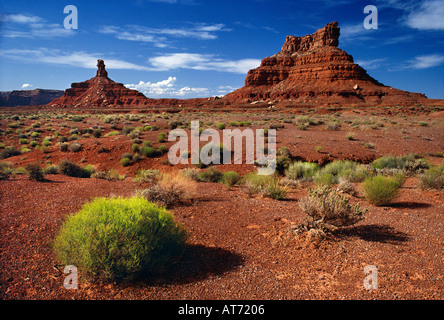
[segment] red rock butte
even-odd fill
[[[226,95],[224,99],[230,102],[245,103],[264,100],[285,101],[295,104],[313,104],[318,105],[339,103],[340,104],[397,105],[411,105],[431,102],[424,94],[408,92],[385,86],[369,76],[365,70],[353,61],[353,57],[338,47],[339,43],[340,29],[337,22],[332,22],[312,34],[301,37],[287,36],[280,52],[270,57],[264,58],[258,68],[250,70],[246,78],[244,87]]]
[[[96,76],[86,81],[78,83],[72,83],[71,88],[66,90],[63,96],[52,101],[49,105],[56,107],[69,107],[73,108],[88,107],[99,107],[143,105],[147,103],[148,98],[138,91],[126,88],[123,84],[115,82],[108,77],[108,73],[105,69],[105,65],[103,60],[98,60],[97,66],[98,68]]]
[[[173,99],[150,99],[137,91],[126,88],[123,84],[115,82],[109,78],[103,60],[98,60],[96,76],[86,81],[72,84],[70,89],[66,90],[63,96],[52,101],[48,106],[65,108],[69,107],[73,108],[129,107],[158,106],[167,107],[171,106],[191,109],[197,107],[213,106],[230,108],[230,106],[247,106],[258,103],[271,103],[281,106],[356,106],[361,105],[378,106],[412,106],[420,104],[425,105],[444,105],[444,100],[428,99],[424,94],[404,91],[383,85],[373,78],[360,66],[354,62],[353,57],[338,47],[339,43],[340,29],[337,22],[332,22],[312,34],[301,37],[287,36],[281,50],[274,55],[263,59],[260,66],[249,71],[243,87],[221,98]]]

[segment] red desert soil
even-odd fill
[[[95,165],[101,170],[113,168],[129,176],[123,181],[73,178],[62,175],[47,175],[48,182],[32,182],[22,174],[0,182],[0,299],[437,299],[443,299],[443,227],[444,197],[442,191],[426,191],[418,188],[416,176],[408,178],[398,198],[388,207],[372,207],[361,195],[351,200],[369,208],[366,219],[334,238],[320,243],[306,241],[293,235],[290,226],[303,222],[304,216],[298,206],[298,200],[307,195],[309,184],[291,188],[286,200],[280,201],[264,198],[248,198],[243,185],[226,190],[223,184],[198,182],[198,195],[192,204],[176,206],[171,210],[190,232],[189,246],[180,261],[164,276],[131,283],[105,283],[83,279],[80,272],[80,289],[67,291],[63,286],[63,266],[58,266],[50,246],[65,217],[78,211],[85,202],[100,196],[131,196],[134,191],[143,187],[132,180],[138,168],[158,168],[161,172],[179,169],[161,163],[162,158],[144,159],[126,168],[119,165],[120,156],[131,149],[130,137],[119,135],[97,139],[78,137],[84,148],[81,152],[61,152],[54,144],[47,153],[36,150],[4,160],[18,167],[36,161],[44,164],[48,160],[55,164],[64,158]],[[342,122],[338,131],[326,130],[326,123],[300,130],[295,123],[295,115],[281,114],[198,114],[180,117],[184,121],[206,117],[215,121],[271,119],[265,123],[278,122],[284,118],[284,127],[277,131],[278,148],[286,145],[293,155],[304,160],[321,162],[344,158],[367,162],[385,154],[399,155],[412,152],[424,154],[432,164],[441,164],[444,145],[442,110],[434,113],[411,111],[395,115],[386,115],[397,110],[384,108],[363,110],[354,109],[323,115],[325,120],[336,118]],[[88,118],[84,122],[50,119],[46,121],[56,130],[61,121],[68,123],[61,133],[74,126],[81,128],[99,124],[104,126],[104,133],[111,131],[110,125],[96,118]],[[378,290],[365,290],[363,283],[365,278],[364,269],[367,265],[375,265],[378,271]],[[151,140],[157,146],[156,138],[159,132],[169,132],[164,127],[167,121],[157,120],[160,131],[144,131],[140,140]],[[235,170],[242,174],[254,170],[254,166],[215,166],[222,171]],[[42,134],[38,141],[54,132],[46,129],[44,119],[26,121],[21,128],[38,121],[42,122]],[[365,124],[353,128],[348,121],[371,119],[372,128]],[[2,142],[18,145],[17,135],[13,132]],[[111,149],[109,153],[96,153],[101,146]],[[3,130],[12,121],[3,119],[0,124]],[[322,153],[314,151],[317,145],[323,145]],[[354,140],[344,138],[350,132],[354,133]],[[133,126],[145,125],[134,121]],[[254,123],[252,128],[264,127]],[[420,120],[428,125],[417,125]],[[365,141],[374,147],[364,146]]]
[[[415,178],[408,179],[399,198],[389,207],[381,208],[371,207],[365,220],[336,238],[318,245],[294,237],[290,230],[291,224],[302,222],[303,217],[296,200],[306,194],[306,188],[294,188],[285,201],[266,199],[248,198],[240,186],[227,191],[222,184],[199,183],[199,195],[193,204],[175,207],[174,214],[190,231],[190,245],[179,264],[163,278],[125,284],[89,282],[81,278],[79,290],[66,290],[63,286],[63,266],[54,267],[57,263],[51,251],[51,243],[64,218],[69,214],[78,211],[83,203],[97,196],[128,196],[139,186],[131,181],[117,182],[66,177],[62,175],[48,175],[48,183],[31,182],[22,175],[8,181],[0,181],[1,260],[0,289],[2,299],[306,299],[443,299],[442,251],[443,243],[442,193],[417,190]],[[368,265],[375,265],[378,271],[378,290],[365,290],[363,268]]]

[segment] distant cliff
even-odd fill
[[[17,90],[0,92],[0,107],[26,106],[31,105],[43,105],[47,104],[57,98],[62,97],[65,91],[62,90],[33,89],[35,90]]]

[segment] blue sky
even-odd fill
[[[88,1],[14,0],[0,3],[0,91],[39,88],[65,90],[74,82],[80,82],[95,76],[97,58],[104,59],[110,78],[153,98],[165,97],[186,98],[222,95],[243,86],[247,71],[259,65],[261,60],[280,51],[287,35],[301,36],[312,33],[332,21],[338,21],[341,32],[339,47],[345,50],[379,82],[399,89],[424,93],[431,98],[444,98],[444,0],[329,1],[323,0],[278,1],[274,0],[170,0]],[[378,29],[365,29],[363,23],[366,16],[363,9],[367,5],[375,5],[378,10]],[[78,14],[78,29],[64,29],[64,19],[69,15],[62,12],[67,4],[76,6]]]

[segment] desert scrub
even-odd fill
[[[14,147],[6,147],[0,154],[0,159],[5,159],[11,157],[16,156],[21,154],[21,152]]]
[[[44,177],[44,173],[43,171],[38,164],[34,163],[33,164],[29,164],[26,166],[26,170],[28,173],[29,179],[31,180],[38,181],[40,182],[45,180]]]
[[[159,150],[155,148],[150,146],[148,146],[140,148],[140,151],[145,157],[152,158],[159,156],[161,154]]]
[[[266,197],[272,198],[276,200],[281,200],[285,198],[287,193],[287,187],[279,184],[279,179],[274,175],[259,175],[255,173],[251,173],[244,176],[245,185],[247,194],[251,197],[256,194]]]
[[[167,210],[156,205],[141,197],[120,198],[96,198],[92,202],[84,204],[81,210],[77,213],[68,217],[62,226],[54,242],[53,248],[58,259],[63,265],[76,265],[90,277],[101,277],[111,280],[132,280],[144,274],[154,274],[165,271],[170,264],[178,260],[185,247],[187,235],[185,228],[176,222],[174,216]]]
[[[285,176],[290,179],[295,180],[300,180],[298,179],[307,180],[311,180],[315,174],[319,169],[319,166],[315,163],[314,163],[298,161],[289,165],[288,169],[285,172]]]
[[[159,170],[149,169],[145,169],[147,170],[138,170],[134,179],[134,181],[142,183],[153,183],[157,181],[160,175],[159,174]]]
[[[364,182],[362,187],[364,192],[365,198],[372,204],[379,206],[387,205],[397,196],[402,185],[398,178],[397,179],[380,175],[375,176],[367,178]]]
[[[426,171],[422,174],[419,177],[419,186],[423,189],[437,189],[439,190],[444,188],[444,167],[438,168],[433,167]]]
[[[14,175],[14,169],[11,163],[7,162],[0,162],[0,180],[7,180],[13,173]]]
[[[208,182],[220,182],[223,176],[223,173],[220,171],[212,167],[202,172],[198,175],[198,177],[199,181]]]
[[[50,164],[51,165],[49,165],[43,169],[43,173],[46,175],[47,174],[58,174],[60,173],[58,167],[58,166]]]
[[[59,162],[58,167],[60,173],[68,176],[75,177],[84,178],[88,178],[91,176],[92,172],[90,168],[83,168],[66,159],[64,159]]]
[[[186,177],[190,178],[190,179],[195,181],[199,181],[199,170],[195,168],[188,168],[181,170],[181,174]]]
[[[124,167],[131,165],[132,161],[130,158],[125,157],[120,160],[120,165],[122,165]]]
[[[360,182],[364,180],[369,174],[368,170],[364,167],[355,162],[346,160],[338,160],[328,164],[316,173],[313,179],[317,184],[334,184],[339,182],[339,178],[342,177],[346,178],[352,182]]]
[[[404,171],[408,173],[422,172],[430,167],[426,160],[421,157],[414,154],[407,154],[409,155],[397,156],[392,156],[390,155],[381,157],[373,161],[371,165],[374,169],[378,171],[385,170],[399,170]]]
[[[234,185],[238,183],[241,179],[241,177],[237,172],[233,171],[226,171],[228,172],[224,172],[221,180],[224,185],[225,185],[227,189],[229,189]]]
[[[150,187],[146,189],[136,191],[136,196],[141,196],[151,201],[169,208],[181,202],[192,200],[196,193],[197,185],[195,181],[190,178],[179,173],[173,174],[161,174],[155,182],[154,180]]]
[[[78,152],[82,150],[82,146],[79,142],[76,142],[69,144],[68,149],[72,152]]]
[[[120,174],[117,170],[111,169],[108,171],[98,171],[91,174],[91,178],[108,180],[109,181],[121,181],[125,179],[127,177],[124,175]]]
[[[364,215],[368,209],[363,209],[359,204],[351,205],[346,197],[337,191],[327,186],[324,186],[313,190],[309,188],[309,196],[299,201],[299,206],[304,213],[308,216],[305,223],[294,228],[296,233],[309,232],[310,236],[318,238],[323,238],[327,235],[341,228],[351,226],[364,219]]]

